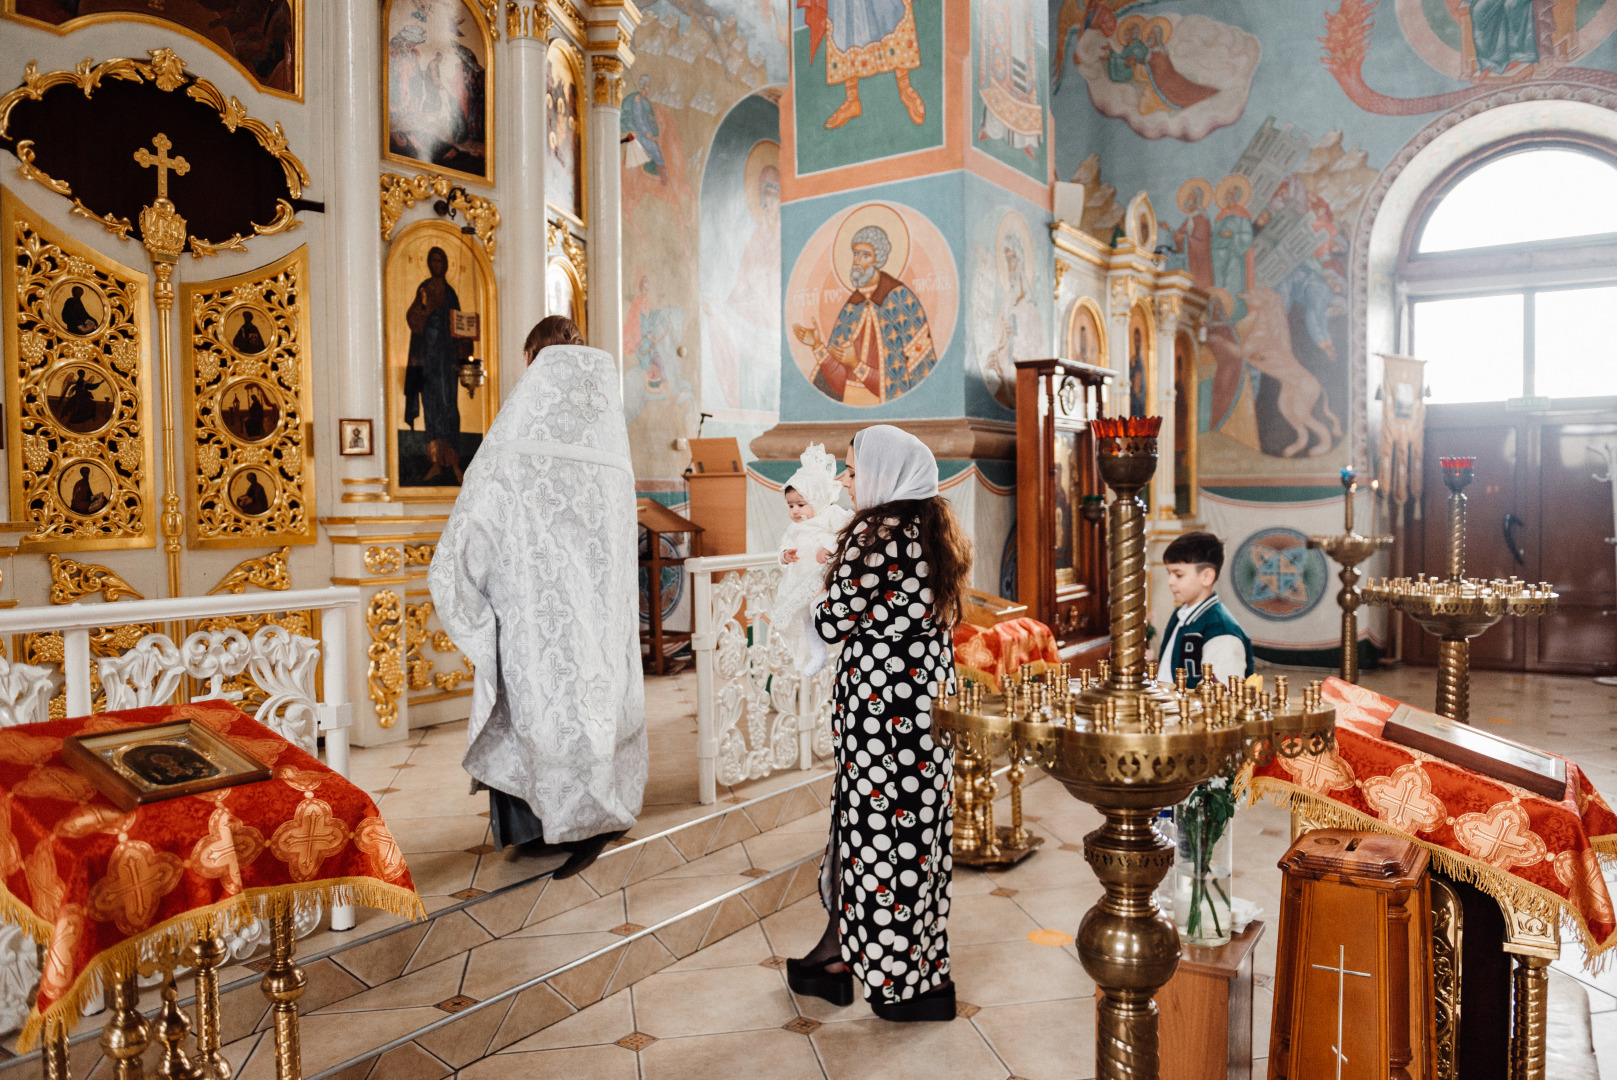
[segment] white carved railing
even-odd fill
[[[788,768],[810,769],[814,755],[827,756],[831,751],[831,690],[836,668],[834,661],[816,676],[805,678],[766,618],[783,572],[774,553],[688,558],[683,567],[693,576],[693,645],[698,683],[698,733],[699,799],[704,804],[715,803],[717,783],[730,785]]]

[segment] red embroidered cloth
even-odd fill
[[[360,903],[416,919],[425,915],[402,856],[369,795],[227,702],[209,701],[116,712],[0,729],[0,915],[22,926],[47,949],[37,1001],[23,1032],[23,1046],[32,1045],[44,1030],[75,1019],[84,996],[103,979],[131,970],[143,951],[178,949],[210,918],[221,919],[226,929],[283,908],[301,896],[316,896],[326,903]],[[274,779],[157,802],[124,813],[60,757],[64,737],[188,718],[194,718],[272,768]]]
[[[1028,616],[1011,620],[986,628],[962,622],[954,630],[955,663],[960,674],[991,683],[997,689],[1000,676],[1017,673],[1023,663],[1034,664],[1037,672],[1057,663],[1059,658],[1053,632],[1044,624]]]
[[[1600,866],[1600,856],[1617,857],[1617,815],[1574,762],[1567,760],[1568,790],[1559,802],[1381,738],[1382,727],[1401,702],[1334,678],[1324,683],[1324,699],[1337,707],[1336,750],[1321,755],[1275,761],[1254,771],[1251,794],[1287,803],[1302,801],[1333,823],[1352,828],[1371,828],[1413,839],[1434,852],[1434,863],[1519,906],[1536,906],[1552,917],[1556,909],[1578,928],[1590,957],[1617,945],[1617,915]]]

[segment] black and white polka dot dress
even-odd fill
[[[950,967],[946,928],[950,905],[952,814],[952,756],[931,737],[931,701],[953,680],[952,636],[932,621],[932,595],[916,527],[890,517],[873,538],[862,524],[835,568],[828,593],[815,612],[817,630],[827,642],[844,642],[834,694],[833,732],[837,770],[828,865],[834,878],[823,891],[839,920],[843,956],[868,999],[895,1003],[931,990],[948,978]]]

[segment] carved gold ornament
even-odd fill
[[[1157,318],[1164,328],[1170,330],[1174,328],[1180,320],[1182,312],[1182,298],[1177,295],[1169,294],[1156,297],[1156,312]]]
[[[497,239],[494,234],[500,223],[500,215],[496,206],[486,198],[469,193],[448,178],[426,174],[407,177],[398,174],[384,173],[380,179],[381,201],[381,231],[383,240],[391,240],[393,232],[403,213],[417,203],[435,197],[448,200],[449,206],[460,213],[472,227],[478,240],[492,260],[495,254]]]
[[[0,279],[5,305],[6,395],[12,520],[34,526],[18,543],[23,550],[52,551],[155,546],[156,531],[154,478],[151,451],[151,410],[146,360],[148,278],[56,232],[7,189],[0,192],[0,241],[5,253]]]
[[[406,544],[403,548],[403,558],[405,567],[429,566],[435,554],[436,548],[436,543],[424,543],[422,544]]]
[[[394,574],[402,568],[404,557],[398,548],[378,546],[371,546],[366,549],[363,556],[364,564],[369,572],[377,575]]]
[[[301,161],[291,150],[280,122],[271,125],[249,116],[239,98],[225,95],[214,83],[187,72],[186,63],[167,47],[149,51],[149,61],[118,57],[97,64],[86,58],[71,71],[61,70],[40,74],[36,60],[26,64],[23,83],[0,97],[0,138],[7,134],[12,112],[22,100],[40,100],[48,90],[61,85],[77,86],[89,99],[106,79],[151,83],[167,93],[184,87],[187,96],[214,108],[228,131],[247,130],[281,165],[291,199],[298,199],[311,178]],[[109,230],[127,239],[132,225],[125,219],[97,214],[73,196],[67,183],[49,176],[33,164],[31,146],[21,170],[23,175],[74,201],[73,212],[100,222]],[[160,180],[159,201],[146,209],[154,213],[148,229],[147,214],[142,214],[142,234],[149,246],[160,237],[163,244],[173,244],[173,222],[179,220],[181,232],[176,252],[184,247],[183,222],[166,198],[165,184]],[[255,234],[266,235],[298,227],[292,204],[285,198],[276,200],[276,217],[266,224],[252,224]],[[202,257],[227,249],[241,249],[244,238],[240,234],[220,243],[190,237],[193,257]]]
[[[291,588],[291,579],[288,566],[289,547],[284,546],[262,557],[248,559],[238,564],[230,571],[209,591],[209,595],[224,593],[241,594],[250,586],[273,591],[284,591]]]
[[[436,610],[431,599],[418,604],[405,603],[404,618],[405,666],[409,691],[416,691],[434,688],[443,693],[453,692],[474,674],[473,664],[461,654],[447,633],[442,630],[429,631],[427,625]],[[424,648],[429,642],[433,651],[460,659],[461,667],[442,672],[436,670],[436,661],[425,657]]]
[[[514,39],[523,37],[536,39],[542,41],[548,39],[552,25],[552,18],[544,0],[536,2],[519,2],[508,0],[506,7],[506,28],[507,36]]]
[[[367,648],[368,667],[367,674],[368,695],[373,704],[380,728],[391,728],[398,720],[398,698],[405,685],[405,675],[401,658],[401,631],[403,612],[399,596],[391,590],[380,590],[372,596],[366,611],[366,624],[371,640]]]
[[[117,574],[105,566],[63,559],[52,553],[49,557],[51,581],[50,601],[55,605],[69,604],[82,597],[97,592],[102,593],[104,600],[111,603],[123,596],[139,599],[145,598]]]
[[[593,74],[593,88],[592,99],[595,104],[613,107],[621,107],[624,85],[623,75],[624,62],[616,56],[594,55],[591,59]]]
[[[313,470],[308,469],[310,389],[307,247],[302,247],[275,263],[236,277],[185,286],[182,323],[191,333],[183,373],[189,543],[197,547],[262,546],[268,536],[294,545],[316,541]]]

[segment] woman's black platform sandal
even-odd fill
[[[874,1000],[870,1002],[873,1013],[879,1018],[893,1022],[951,1021],[956,1015],[956,999],[955,986],[950,980],[927,992],[912,998],[891,1004]]]
[[[832,972],[827,969],[830,963],[841,963],[840,957],[824,963],[816,963],[803,959],[788,959],[786,965],[787,979],[790,989],[796,993],[820,998],[840,1007],[852,1005],[855,999],[853,978],[850,971]]]

